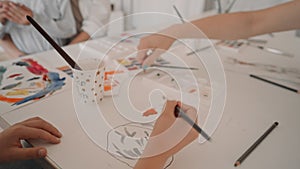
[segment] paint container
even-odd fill
[[[83,70],[79,70],[73,69],[73,91],[76,90],[73,93],[73,97],[77,97],[80,99],[76,99],[83,103],[89,104],[93,104],[98,103],[102,101],[104,96],[104,80],[105,64],[98,59],[92,59],[86,58],[88,59],[83,59],[78,61],[79,64],[82,69]]]

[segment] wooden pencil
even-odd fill
[[[268,80],[258,76],[251,74],[250,73],[250,77],[263,81],[279,87],[283,88],[288,90],[299,94],[300,92],[300,91],[299,91],[296,89],[290,88],[292,87],[285,86],[281,84],[274,82]]]
[[[251,153],[267,136],[271,133],[276,126],[278,126],[279,123],[278,122],[274,122],[270,128],[260,137],[259,137],[257,141],[255,141],[255,143],[251,145],[251,147],[246,150],[244,154],[243,152],[243,154],[234,164],[235,167],[239,166]]]

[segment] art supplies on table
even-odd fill
[[[206,140],[211,141],[211,137],[197,125],[198,124],[194,122],[181,108],[177,105],[175,108],[175,109],[174,113],[176,117],[180,117],[181,118],[191,125],[197,132],[203,136]]]
[[[280,124],[278,122],[274,122],[268,130],[260,137],[252,144],[234,164],[235,167],[239,166],[252,152],[269,134]]]
[[[294,55],[285,51],[271,47],[268,47],[263,44],[266,44],[266,41],[257,39],[243,39],[241,40],[227,40],[219,41],[221,42],[217,45],[223,49],[230,50],[236,52],[238,52],[242,49],[247,46],[253,47],[276,55],[279,55],[292,58]]]
[[[277,59],[275,59],[270,62],[270,58],[273,56],[267,56],[263,57],[254,55],[256,56],[223,56],[222,58],[225,69],[226,70],[238,73],[247,75],[252,74],[256,75],[262,78],[284,86],[298,90],[300,89],[300,71],[299,67],[298,62],[286,57],[282,57]],[[287,68],[286,65],[290,65]]]
[[[128,71],[136,70],[141,69],[141,65],[136,59],[136,57],[124,57],[126,58],[122,58],[116,59],[117,64],[118,63],[122,66],[126,67]],[[167,65],[171,62],[169,62],[161,58],[160,58],[156,59],[156,60],[154,64],[158,66],[169,66]]]
[[[278,55],[289,57],[292,58],[290,57],[294,57],[294,55],[290,53],[283,51],[279,49],[276,49],[271,47],[267,47],[259,45],[255,45],[249,44],[247,45],[254,47],[258,49],[260,49],[267,52]]]
[[[176,70],[176,72],[173,70],[161,70],[154,68],[149,68],[145,73],[140,69],[135,71],[131,71],[129,75],[121,85],[120,92],[116,97],[112,97],[119,110],[128,118],[130,118],[131,121],[144,123],[151,122],[157,118],[161,112],[164,104],[167,99],[172,100],[180,100],[185,103],[195,107],[199,107],[200,101],[200,89],[202,86],[194,79],[192,75],[189,75],[188,70]],[[151,105],[149,108],[149,101]]]
[[[256,75],[254,75],[250,74],[250,77],[257,79],[270,84],[273,85],[277,86],[290,91],[293,92],[300,94],[300,91],[296,89],[283,85],[269,80],[263,78]]]
[[[125,72],[124,70],[113,70],[109,69],[105,71],[104,76],[104,96],[109,96],[116,95],[119,93],[120,85],[123,79],[127,77],[128,76]],[[72,69],[69,66],[65,65],[67,66],[62,66],[57,68],[57,69],[62,71],[68,75],[73,78],[73,73]]]
[[[185,23],[184,19],[179,11],[176,6],[177,5],[173,5],[173,8],[180,19],[182,23]]]
[[[48,34],[33,18],[27,15],[26,17],[27,19],[39,32],[51,45],[65,60],[72,68],[76,69],[81,70],[81,69],[77,63],[60,47]]]
[[[220,41],[217,45],[219,45],[217,46],[223,49],[235,52],[239,52],[241,50],[246,46],[246,42],[242,40],[233,40],[235,41],[229,40],[222,40],[224,41]]]
[[[27,104],[36,102],[40,99],[45,98],[51,95],[63,90],[64,88],[68,88],[70,82],[69,77],[62,72],[54,69],[51,69],[43,63],[32,58],[23,58],[18,60],[4,62],[0,63],[0,99],[1,111],[0,113],[4,113],[15,109]]]

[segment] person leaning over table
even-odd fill
[[[192,21],[191,23],[177,24],[171,26],[157,33],[145,37],[140,40],[138,47],[139,52],[137,58],[141,62],[144,67],[151,65],[155,60],[159,56],[166,50],[168,50],[173,43],[178,39],[185,38],[207,38],[203,36],[205,35],[210,39],[233,40],[247,38],[254,36],[273,32],[277,32],[296,29],[300,29],[300,0],[295,0],[265,9],[247,12],[238,12],[226,14],[221,14]],[[154,51],[149,57],[146,57],[146,53],[150,49]],[[195,31],[195,27],[201,30],[203,34]],[[160,50],[154,50],[156,49],[162,49]]]
[[[74,44],[76,43],[85,41],[90,39],[91,38],[96,38],[105,36],[107,33],[107,28],[106,24],[108,23],[110,16],[111,11],[110,6],[110,1],[108,0],[71,0],[72,8],[76,23],[77,34],[76,35],[69,44]]]
[[[198,137],[198,132],[183,120],[175,117],[174,112],[175,106],[178,105],[184,110],[191,119],[197,120],[197,113],[194,108],[176,101],[167,101],[163,112],[156,121],[148,142],[141,158],[137,162],[134,169],[163,169],[167,159],[182,149],[193,141]],[[43,147],[23,148],[19,140],[26,139],[42,139],[51,143],[56,144],[60,143],[60,139],[62,135],[55,127],[41,118],[35,117],[16,124],[12,126],[0,133],[0,163],[20,160],[42,158],[47,155],[47,150]],[[172,145],[173,142],[173,146],[165,150],[160,150],[161,145]],[[179,135],[184,137],[175,137]],[[155,153],[151,153],[154,149]]]
[[[36,31],[34,27],[30,25],[30,24],[26,18],[26,15],[33,17],[48,33],[58,44],[62,46],[67,44],[70,40],[76,33],[75,20],[72,12],[71,5],[69,0],[13,0],[9,1],[5,1],[0,1],[0,39],[1,37],[0,44],[8,54],[14,57],[40,52],[47,50],[52,49],[52,46]]]

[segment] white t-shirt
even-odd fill
[[[80,11],[83,17],[82,30],[89,34],[92,38],[100,37],[106,35],[107,31],[107,26],[105,26],[108,22],[110,18],[110,12],[111,14],[110,5],[110,1],[108,0],[79,0],[79,5]]]

